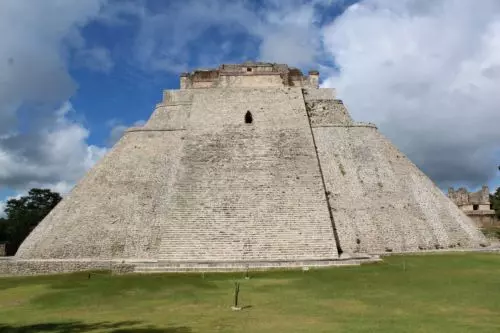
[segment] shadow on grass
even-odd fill
[[[160,328],[152,327],[131,327],[141,323],[137,321],[126,321],[113,323],[109,322],[90,323],[90,324],[77,321],[75,322],[44,323],[20,326],[13,326],[5,324],[0,324],[0,333],[31,333],[40,332],[63,333],[76,333],[91,332],[97,330],[107,330],[111,333],[189,333],[193,331],[188,327],[181,326],[181,327]]]

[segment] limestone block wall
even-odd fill
[[[475,210],[474,207],[476,205],[471,204],[467,204],[459,207],[462,209],[462,210],[467,212],[472,211],[490,211],[490,204],[477,204],[477,208]]]
[[[168,90],[164,92],[163,101],[157,105],[152,115],[144,127],[145,129],[170,130],[186,129],[188,125],[193,94],[193,90]]]
[[[323,88],[319,89],[309,88],[304,88],[303,91],[303,99],[307,102],[318,100],[330,100],[335,99],[336,95],[336,90],[333,88]]]
[[[160,241],[159,236],[165,213],[168,208],[179,166],[179,162],[183,151],[183,138],[185,131],[175,131],[143,132],[128,132],[115,146],[75,187],[72,191],[37,227],[22,244],[16,255],[19,258],[147,258],[154,257],[157,252]]]
[[[234,87],[249,88],[270,87],[274,86],[276,87],[280,87],[284,86],[282,77],[277,73],[274,75],[221,75],[217,83],[217,86],[222,88],[225,87]]]
[[[180,174],[174,188],[175,195],[165,218],[159,257],[171,260],[188,260],[193,257],[202,260],[280,260],[337,258],[336,248],[307,117],[300,88],[234,89],[205,89],[194,96],[191,108],[190,129],[186,136]],[[252,113],[253,123],[247,125],[244,121],[247,110]]]
[[[67,273],[81,271],[105,270],[120,274],[133,272],[134,268],[134,265],[119,262],[92,260],[13,260],[9,258],[0,259],[0,276],[9,276],[51,274]]]
[[[495,214],[494,216],[494,211],[472,211],[466,213],[468,217],[472,219],[478,227],[486,227],[491,226],[500,225],[500,222],[497,220]]]
[[[363,126],[337,127],[315,127],[313,129],[331,206],[342,249],[346,253],[366,252],[370,253],[416,251],[426,249],[465,247],[476,247],[486,242],[482,234],[460,210],[410,161],[373,127]]]
[[[325,99],[317,99],[317,100],[306,101],[306,108],[308,112],[312,126],[326,126],[335,124],[340,125],[348,125],[353,123],[352,119],[346,109],[341,100]]]

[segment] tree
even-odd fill
[[[3,233],[5,234],[4,238],[10,243],[13,252],[17,251],[20,245],[29,234],[38,224],[62,199],[59,194],[48,189],[40,189],[34,188],[29,191],[28,195],[15,199],[11,199],[7,201],[5,211],[7,217],[4,223],[5,224]],[[2,235],[2,226],[0,226],[0,235]]]
[[[500,218],[500,187],[498,187],[495,192],[494,194],[490,194],[490,202],[492,206],[492,209],[495,210],[496,216],[499,220]]]
[[[0,218],[0,242],[4,242],[7,241],[8,237],[7,234],[7,220],[3,218]]]

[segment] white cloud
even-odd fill
[[[78,86],[67,70],[70,63],[103,72],[110,72],[114,65],[109,50],[85,40],[80,30],[94,19],[126,29],[137,23],[139,27],[134,36],[135,44],[129,47],[135,64],[152,71],[181,72],[192,66],[215,66],[225,61],[241,61],[255,57],[260,60],[282,62],[301,67],[318,67],[330,76],[324,84],[336,87],[356,119],[373,122],[436,181],[443,185],[459,182],[479,185],[491,179],[496,171],[493,157],[500,141],[498,126],[500,114],[496,109],[500,102],[500,19],[500,2],[493,0],[484,0],[480,3],[464,0],[365,0],[351,7],[332,23],[322,27],[322,5],[338,6],[345,1],[312,0],[266,1],[264,5],[245,1],[179,1],[163,7],[147,8],[142,1],[113,1],[110,6],[106,0],[67,1],[50,0],[36,1],[2,0],[0,4],[0,184],[22,190],[34,185],[47,186],[64,193],[106,150],[86,143],[89,133],[83,124],[71,120],[71,106],[68,102]],[[116,121],[110,128],[109,144],[116,142],[127,126]],[[29,126],[19,126],[20,110],[31,120]],[[333,76],[334,69],[325,65],[333,59],[341,71]],[[207,33],[222,34],[214,41]],[[29,127],[29,134],[20,130]],[[213,27],[222,28],[215,33]]]
[[[57,116],[53,124],[29,135],[13,134],[6,136],[0,141],[0,183],[14,189],[23,190],[33,187],[47,187],[59,191],[66,192],[93,164],[105,154],[107,149],[86,144],[89,133],[81,124],[68,120],[68,113],[72,111],[71,103],[66,103],[56,112]]]
[[[85,48],[85,43],[79,31],[93,16],[97,15],[102,4],[102,0],[76,1],[59,1],[55,0],[35,1],[2,0],[0,6],[0,134],[15,126],[16,115],[20,107],[28,105],[57,104],[69,98],[77,86],[67,71],[67,56],[70,48]]]
[[[0,187],[7,187],[21,192],[33,186],[67,190],[106,150],[86,143],[89,133],[82,124],[70,120],[71,105],[67,102],[74,93],[77,85],[67,70],[72,53],[88,61],[85,65],[109,71],[111,65],[107,51],[95,46],[89,47],[87,42],[80,33],[81,28],[98,16],[106,0],[66,1],[51,0],[35,1],[3,0],[0,4]],[[20,121],[21,111],[23,116]]]
[[[493,0],[485,0],[480,2],[457,0],[422,1],[412,0],[393,1],[383,0],[366,0],[352,6],[332,24],[324,28],[324,44],[340,68],[340,73],[327,79],[324,85],[336,87],[356,119],[378,123],[382,131],[389,137],[436,181],[443,186],[456,183],[478,186],[491,180],[496,173],[495,154],[499,154],[500,93],[500,2]]]
[[[6,204],[6,202],[4,201],[0,201],[0,218],[5,218],[6,216],[5,212],[4,212]]]
[[[122,12],[133,14],[139,19],[140,25],[134,49],[136,59],[144,68],[152,70],[163,70],[177,73],[188,69],[190,63],[199,66],[215,66],[225,61],[239,57],[247,61],[249,54],[263,61],[279,61],[298,66],[311,64],[315,62],[321,49],[319,29],[317,23],[318,11],[314,9],[316,5],[340,1],[315,0],[311,1],[269,1],[256,7],[255,3],[217,0],[213,1],[185,1],[152,10],[146,7],[126,5]],[[224,39],[224,44],[216,44],[204,35],[209,29],[216,27],[221,28],[225,35],[218,37]]]
[[[319,28],[315,27],[316,16],[317,14],[312,4],[301,4],[293,6],[278,7],[278,9],[271,11],[264,17],[263,24],[259,33],[262,40],[260,47],[260,58],[269,61],[277,61],[286,63],[292,65],[307,65],[312,64],[315,60],[320,48]]]

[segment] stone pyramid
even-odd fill
[[[297,69],[285,65],[265,63],[246,63],[237,65],[221,65],[218,69],[200,70],[180,75],[180,90],[167,90],[144,127],[130,128],[113,148],[77,185],[70,194],[42,221],[21,246],[16,256],[18,260],[148,260],[190,264],[210,263],[215,268],[231,261],[251,266],[254,262],[283,263],[291,266],[310,261],[329,261],[371,254],[457,248],[475,248],[485,244],[485,239],[469,218],[424,174],[371,124],[354,122],[341,100],[335,98],[335,89],[318,88],[319,73],[311,70],[306,77]]]

